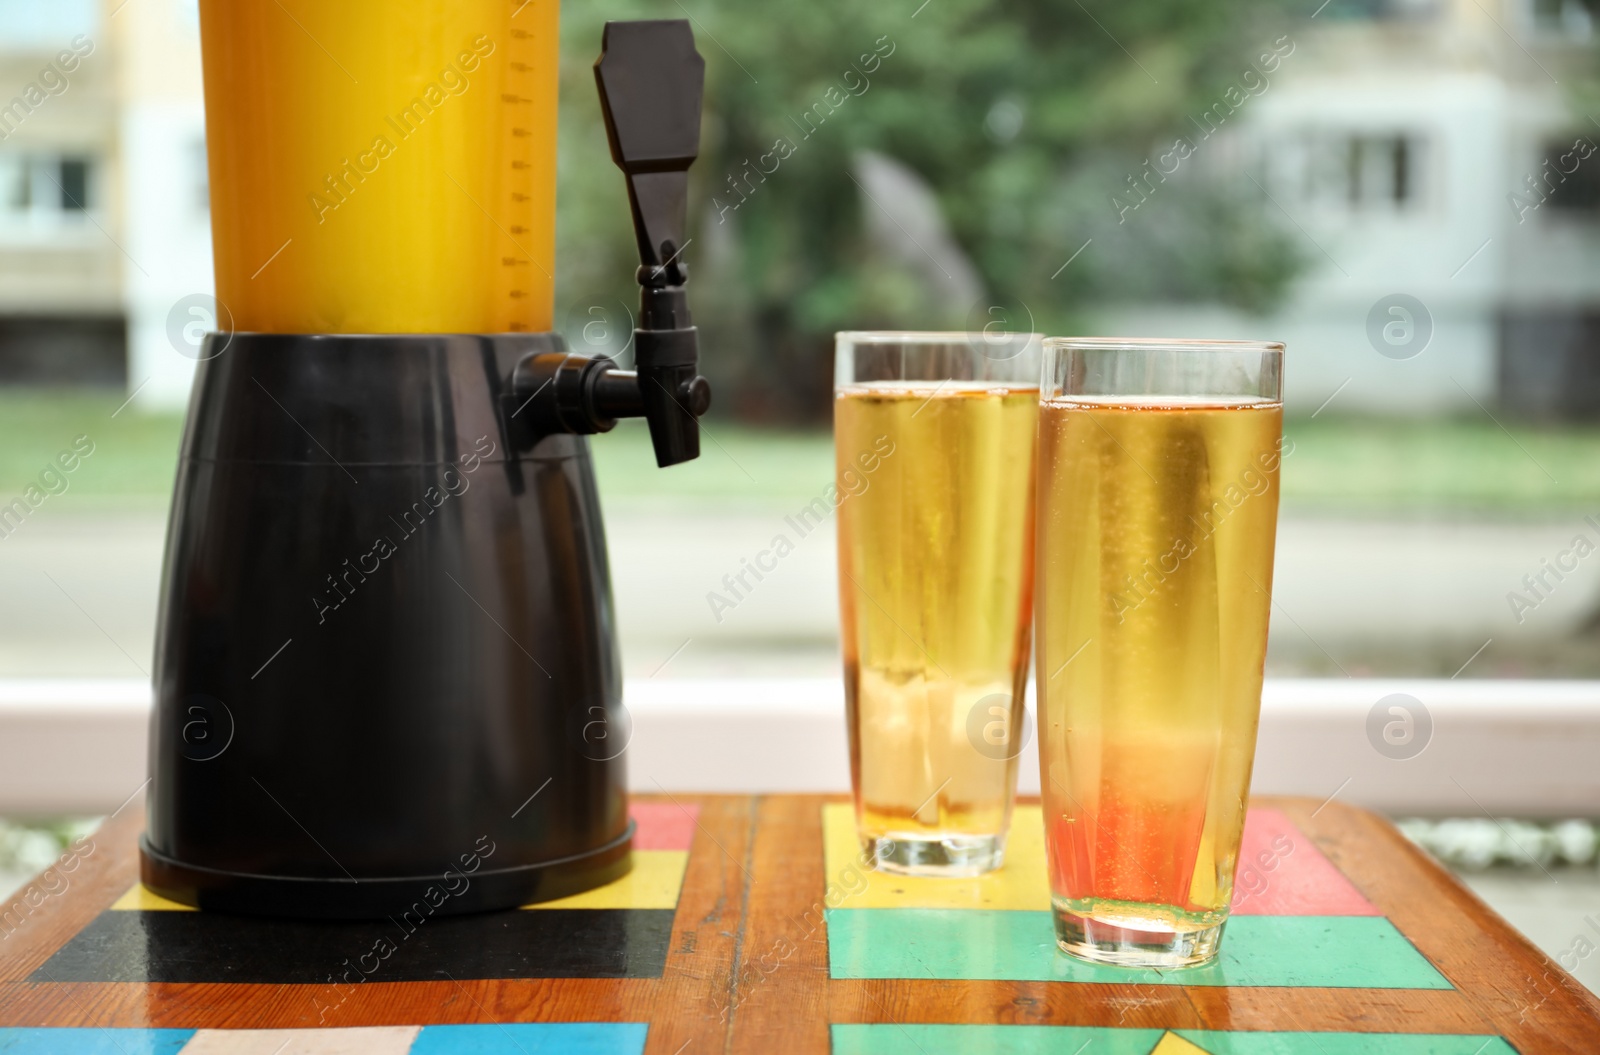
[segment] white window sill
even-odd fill
[[[1548,817],[1594,815],[1600,801],[1600,681],[1268,680],[1264,698],[1253,791],[1338,799],[1393,814]],[[634,723],[628,755],[630,784],[639,792],[838,792],[849,786],[841,685],[834,679],[657,680],[628,681],[625,699]],[[150,687],[138,680],[0,679],[0,816],[107,813],[129,798],[145,781]],[[1368,738],[1368,717],[1378,700],[1402,692],[1422,702],[1434,723],[1431,740],[1418,756],[1402,761],[1383,757]],[[1038,759],[1031,742],[1021,755],[1020,791],[1038,793]]]

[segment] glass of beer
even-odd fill
[[[1282,452],[1281,343],[1052,338],[1045,342],[1039,435],[1040,481],[1036,613],[1041,777],[1056,935],[1063,951],[1092,962],[1167,968],[1204,963],[1217,954],[1231,899],[1253,763],[1270,608]]]
[[[986,333],[840,333],[836,340],[835,424],[841,624],[854,801],[862,847],[883,871],[930,876],[974,876],[1001,866],[1015,791],[1017,759],[1024,745],[1024,696],[1031,645],[1036,427],[1041,340],[1036,334]]]

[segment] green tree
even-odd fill
[[[1272,305],[1300,261],[1244,176],[1206,177],[1220,138],[1201,142],[1191,118],[1215,105],[1288,25],[1279,0],[1142,0],[1137,4],[1064,0],[893,0],[881,3],[684,0],[684,4],[618,0],[565,8],[560,215],[562,304],[631,303],[632,250],[622,179],[609,166],[590,70],[605,19],[691,16],[708,69],[702,152],[693,172],[692,296],[721,410],[756,420],[814,420],[827,415],[832,331],[848,328],[964,328],[990,304],[1010,306],[1013,324],[1060,332],[1072,329],[1085,306],[1113,299],[1212,300],[1256,309]],[[954,303],[915,267],[886,255],[867,233],[874,223],[854,167],[864,150],[887,156],[912,170],[932,189],[951,236],[982,283],[982,302]],[[1145,200],[1131,211],[1128,179],[1186,135],[1195,149],[1166,183],[1146,178]],[[1091,237],[1095,242],[1064,270],[1061,265]]]

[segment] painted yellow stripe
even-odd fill
[[[887,908],[1047,910],[1050,906],[1041,810],[1038,806],[1019,806],[1014,810],[1003,868],[974,879],[925,878],[894,875],[863,868],[852,805],[840,803],[823,806],[824,841],[829,889],[834,898],[829,907],[850,908]]]
[[[562,899],[523,906],[527,909],[668,909],[676,907],[687,866],[688,851],[637,850],[633,852],[633,867],[629,874],[607,885]],[[110,908],[121,911],[195,911],[192,907],[168,900],[137,884],[116,901]]]
[[[111,910],[126,911],[197,911],[192,907],[168,900],[147,889],[141,884],[136,884],[111,906]]]
[[[636,850],[632,852],[633,868],[627,875],[607,885],[565,898],[523,906],[530,910],[557,909],[675,909],[684,878],[689,852],[677,850]]]
[[[1194,1043],[1169,1031],[1163,1035],[1148,1055],[1208,1055],[1207,1051]]]

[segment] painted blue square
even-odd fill
[[[176,1055],[195,1033],[191,1029],[0,1027],[0,1053],[7,1055]]]
[[[410,1049],[410,1055],[643,1055],[648,1027],[645,1023],[515,1023],[500,1025],[444,1025],[424,1027]]]

